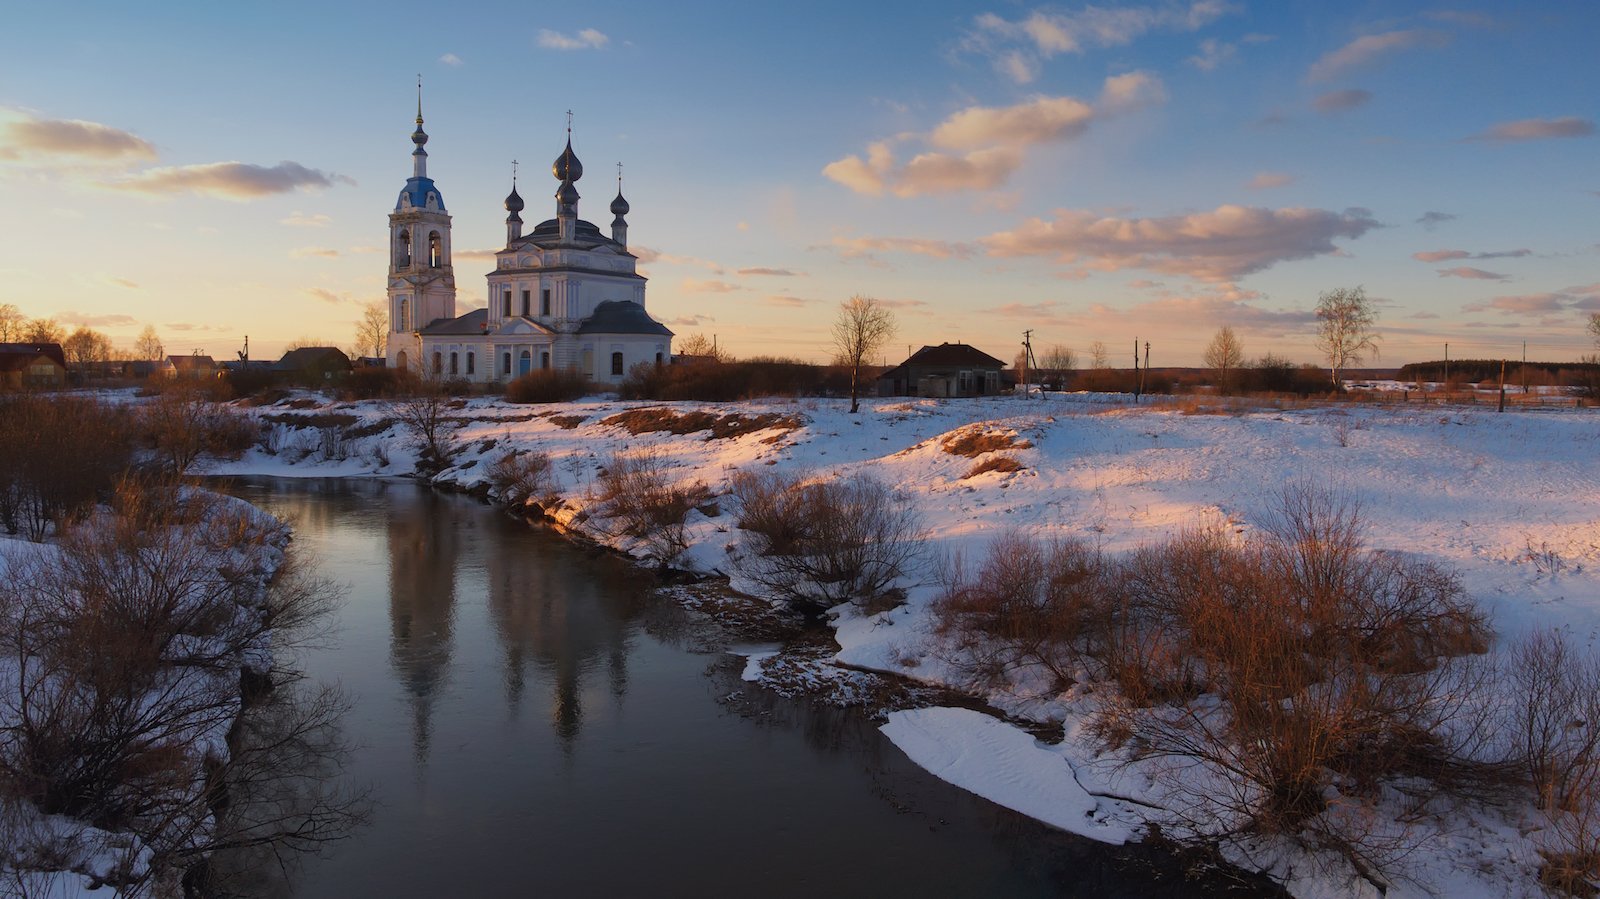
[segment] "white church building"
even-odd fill
[[[645,312],[645,278],[636,272],[637,258],[627,250],[627,212],[619,177],[609,238],[579,216],[576,184],[584,170],[572,149],[569,125],[566,147],[551,168],[558,183],[555,216],[524,233],[520,213],[525,206],[514,185],[506,201],[506,246],[497,252],[495,268],[487,276],[487,306],[458,316],[451,256],[451,220],[438,187],[427,175],[426,135],[419,102],[412,152],[414,168],[390,216],[388,293],[390,322],[387,357],[389,367],[414,369],[433,376],[482,383],[504,382],[537,369],[572,369],[599,383],[618,383],[635,364],[670,362],[672,332]]]

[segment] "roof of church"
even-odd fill
[[[607,301],[599,304],[592,315],[581,323],[577,334],[628,334],[673,336],[673,332],[649,316],[643,306],[631,301]]]
[[[615,247],[622,254],[628,254],[625,246],[602,233],[596,225],[586,220],[579,219],[575,225],[574,234],[575,242]],[[559,225],[557,219],[547,219],[516,240],[512,241],[512,245],[523,243],[533,243],[540,246],[553,245],[559,241]]]
[[[453,319],[436,319],[421,328],[419,333],[427,335],[483,335],[487,322],[487,308],[477,308]]]
[[[442,196],[431,178],[421,177],[413,177],[408,179],[397,200],[395,211],[400,211],[408,205],[416,208],[423,209],[427,208],[427,200],[430,193],[434,198],[439,212],[447,212]]]

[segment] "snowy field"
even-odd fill
[[[650,449],[669,462],[675,475],[722,493],[732,473],[769,466],[820,477],[866,472],[900,490],[920,513],[928,533],[927,560],[901,607],[871,616],[847,607],[835,619],[842,663],[962,687],[937,652],[927,607],[937,594],[939,561],[959,554],[976,561],[993,538],[1008,531],[1084,538],[1114,555],[1206,523],[1246,534],[1260,525],[1286,485],[1314,481],[1360,503],[1369,547],[1413,554],[1450,568],[1489,614],[1502,646],[1535,629],[1560,626],[1578,646],[1592,648],[1600,623],[1600,417],[1584,409],[1497,413],[1490,407],[1238,407],[1195,414],[1194,405],[1164,400],[1135,407],[1119,396],[1076,395],[962,400],[873,399],[851,416],[844,401],[801,399],[722,404],[593,401],[551,406],[519,406],[478,398],[456,409],[452,440],[461,451],[437,480],[465,488],[486,487],[488,465],[512,449],[546,453],[565,503],[559,517],[596,538],[642,557],[642,542],[607,535],[604,523],[584,515],[599,470],[613,455]],[[1059,728],[1060,743],[1044,742],[998,719],[959,709],[925,709],[891,714],[884,732],[914,759],[940,777],[1056,826],[1114,843],[1137,838],[1160,796],[1138,767],[1116,767],[1098,756],[1075,695],[1009,691],[983,697],[1008,713]],[[411,473],[416,452],[388,406],[372,402],[315,408],[266,407],[256,412],[272,420],[267,446],[207,473],[297,476],[391,476]],[[1425,824],[1431,833],[1389,890],[1390,896],[1538,895],[1534,824],[1503,809],[1470,811]],[[633,434],[604,420],[626,410],[662,406],[681,412],[786,416],[797,423],[718,440],[706,432]],[[744,589],[732,559],[739,537],[726,503],[715,518],[692,511],[681,567],[729,574]],[[1269,847],[1241,862],[1274,870],[1298,896],[1350,895],[1356,887]],[[968,458],[945,451],[945,439],[973,430],[1006,435],[1019,470],[966,475],[987,456]],[[330,412],[354,415],[361,437],[337,440],[307,417]]]

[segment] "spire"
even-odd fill
[[[623,164],[619,161],[617,165],[617,195],[610,205],[610,209],[614,214],[614,219],[611,225],[613,240],[626,247],[627,222],[624,217],[631,209],[622,192],[622,170]]]
[[[418,102],[416,122],[416,129],[412,135],[412,142],[416,145],[416,149],[412,153],[414,161],[414,178],[426,178],[426,165],[427,153],[423,146],[428,142],[428,137],[423,128],[422,101],[422,84],[421,75],[418,74]]]
[[[565,244],[574,240],[578,214],[577,205],[580,196],[574,184],[583,174],[582,166],[571,146],[571,113],[568,109],[567,143],[563,151],[552,166],[552,173],[561,183],[555,195],[557,201],[557,216],[559,240]]]

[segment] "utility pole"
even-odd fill
[[[1139,359],[1139,340],[1135,336],[1133,346],[1133,389],[1135,402],[1138,403],[1140,398],[1140,389],[1142,382],[1140,374]]]
[[[1521,392],[1524,398],[1526,398],[1527,392],[1527,342],[1523,339],[1522,346],[1522,361],[1520,369]]]
[[[1448,349],[1449,345],[1447,341],[1444,345],[1444,379],[1446,396],[1448,397],[1449,369],[1449,354]]]
[[[1148,375],[1149,365],[1150,342],[1146,341],[1144,344],[1144,367],[1140,377],[1140,392],[1144,392],[1145,382],[1144,378]]]
[[[1025,351],[1023,357],[1021,377],[1024,398],[1027,399],[1030,393],[1028,386],[1028,381],[1027,376],[1032,362],[1031,339],[1031,329],[1024,331],[1024,338],[1022,344]]]
[[[1499,391],[1499,399],[1497,412],[1502,413],[1505,411],[1505,401],[1506,397],[1505,382],[1505,371],[1506,363],[1503,357],[1501,365]]]

